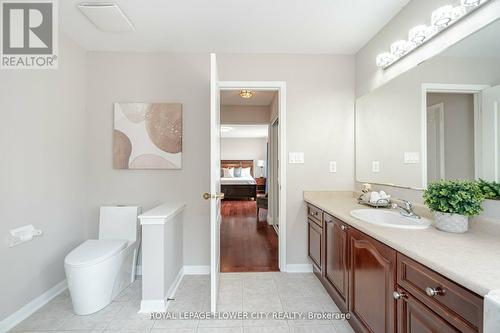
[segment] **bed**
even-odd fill
[[[257,196],[257,187],[255,179],[253,178],[254,172],[253,168],[254,162],[253,160],[221,160],[221,168],[250,168],[250,176],[244,177],[235,177],[227,178],[221,177],[221,191],[224,195],[225,199],[255,199]]]

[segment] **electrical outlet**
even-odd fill
[[[337,171],[337,162],[335,161],[330,161],[329,164],[329,172],[332,173],[336,173]]]
[[[372,172],[375,173],[379,173],[380,171],[380,162],[378,161],[372,161]]]

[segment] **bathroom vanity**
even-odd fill
[[[495,252],[500,253],[497,230],[484,230],[474,224],[468,234],[459,235],[443,233],[433,228],[422,230],[407,230],[390,228],[373,225],[354,218],[348,213],[352,210],[362,208],[371,209],[357,204],[352,192],[304,192],[304,198],[307,203],[308,254],[313,264],[313,270],[341,311],[352,313],[350,324],[356,332],[388,333],[393,332],[468,332],[483,332],[483,297],[492,290],[500,289],[500,263]]]

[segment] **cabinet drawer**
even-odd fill
[[[311,205],[308,205],[308,211],[307,209],[308,217],[308,218],[314,221],[318,226],[322,227],[322,217],[323,213],[322,210],[319,209]]]
[[[397,259],[397,280],[398,284],[462,332],[478,332],[482,326],[483,306],[483,299],[470,291],[403,255],[398,254]]]

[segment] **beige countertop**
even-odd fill
[[[358,204],[352,192],[326,192],[304,191],[304,197],[305,201],[342,220],[346,223],[415,260],[421,263],[470,290],[482,296],[486,295],[491,291],[500,289],[500,220],[474,219],[469,223],[469,231],[463,234],[455,234],[439,231],[433,227],[423,230],[406,230],[379,226],[364,222],[355,218],[350,215],[350,210],[362,208],[370,209],[369,207]],[[422,213],[421,206],[417,213]]]

